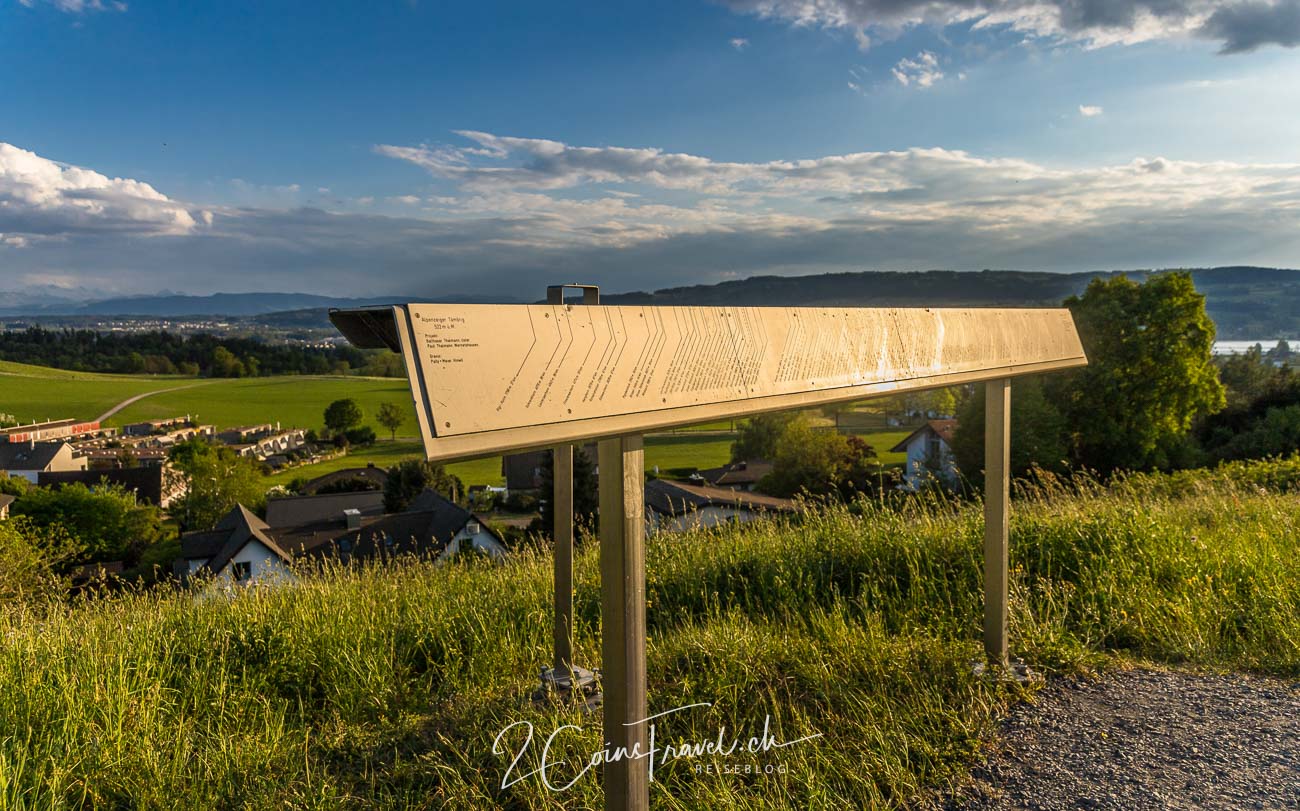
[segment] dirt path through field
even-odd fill
[[[142,393],[129,398],[117,404],[96,419],[97,422],[104,422],[125,408],[145,398],[160,394],[188,389],[206,385],[210,385],[212,381],[206,381],[204,382],[191,384]]]
[[[994,809],[1300,809],[1300,683],[1234,674],[1225,676],[1142,670],[1111,674],[1097,681],[1054,684],[1040,692],[1033,703],[1016,708],[1002,727],[999,745],[988,761],[974,772],[974,786],[945,803],[947,808]]]

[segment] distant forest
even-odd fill
[[[405,376],[397,355],[384,351],[365,351],[347,347],[324,348],[295,345],[272,345],[253,339],[198,334],[187,336],[161,331],[126,333],[102,333],[91,330],[54,330],[37,326],[25,330],[0,332],[0,360],[78,371],[135,374],[174,374],[213,377],[252,377],[268,375],[360,373],[377,376]]]
[[[1060,273],[991,270],[967,272],[933,270],[924,272],[869,272],[824,274],[805,276],[760,276],[716,284],[601,296],[604,304],[791,306],[1059,306],[1065,298],[1082,292],[1092,278],[1125,275],[1140,281],[1155,271]],[[1216,324],[1219,339],[1265,340],[1300,336],[1300,270],[1235,266],[1191,270],[1197,290],[1206,296],[1207,312]]]

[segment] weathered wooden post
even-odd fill
[[[574,538],[574,488],[573,471],[574,445],[566,443],[553,447],[552,485],[554,600],[552,669],[542,675],[543,691],[560,692],[581,691],[592,683],[592,674],[584,669],[575,667],[573,660],[573,560]],[[547,304],[563,306],[565,289],[582,289],[584,305],[599,305],[599,286],[570,284],[547,286]]]
[[[985,411],[984,596],[983,636],[986,654],[993,664],[1007,665],[1008,651],[1008,576],[1010,405],[1010,378],[988,380],[985,384]]]
[[[606,748],[613,758],[604,765],[605,808],[609,811],[645,811],[648,807],[647,718],[644,533],[644,456],[642,436],[634,435],[599,441],[600,566],[601,572],[603,729]]]
[[[570,443],[553,447],[553,485],[552,502],[554,550],[553,559],[554,576],[553,661],[553,679],[569,678],[573,662],[572,633],[573,601],[573,536],[574,530],[573,447]]]

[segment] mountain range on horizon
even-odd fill
[[[996,270],[968,271],[871,271],[793,276],[754,276],[720,283],[603,295],[602,302],[610,304],[788,306],[1054,306],[1069,296],[1081,292],[1092,278],[1124,275],[1140,279],[1158,271],[1150,270],[1065,273]],[[285,292],[269,293],[220,293],[202,296],[179,294],[106,298],[90,300],[46,299],[36,302],[15,301],[0,292],[0,317],[41,320],[58,317],[221,317],[280,320],[328,326],[328,308],[369,306],[403,300],[436,300],[452,303],[523,303],[517,298],[466,295],[429,299],[418,295],[356,298]],[[1191,269],[1197,288],[1207,296],[1207,309],[1218,326],[1220,338],[1249,340],[1300,336],[1300,270],[1246,266]]]

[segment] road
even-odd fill
[[[125,408],[145,398],[160,394],[182,390],[210,384],[211,381],[146,392],[133,396],[117,404],[96,419],[96,421],[101,423],[107,420]]]

